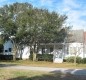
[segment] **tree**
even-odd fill
[[[4,30],[8,36],[15,35],[17,40],[17,43],[27,44],[32,48],[33,46],[33,53],[36,55],[37,51],[38,47],[39,47],[40,43],[61,42],[64,40],[65,36],[65,28],[62,27],[62,25],[66,22],[64,21],[68,18],[64,15],[61,15],[53,11],[54,12],[50,12],[47,10],[43,9],[39,9],[32,6],[31,4],[27,3],[15,3],[12,5],[7,6],[9,5],[7,5],[1,8],[0,9],[1,10],[0,14],[2,15],[1,19],[1,23],[0,23],[2,28],[4,28]],[[36,56],[35,57],[33,60],[37,59],[36,58]],[[5,24],[4,22],[5,20]]]

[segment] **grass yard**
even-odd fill
[[[67,62],[61,63],[56,63],[43,61],[37,61],[35,62],[27,60],[16,60],[18,61],[13,62],[15,61],[0,61],[0,63],[7,64],[12,64],[21,65],[32,66],[45,67],[49,67],[62,68],[74,68],[72,69],[77,68],[86,69],[86,64],[79,64],[75,65],[74,63],[65,63]]]
[[[86,80],[86,76],[76,76],[69,74],[55,73],[39,72],[38,70],[38,72],[36,71],[30,71],[22,70],[18,70],[4,69],[0,69],[0,80]]]
[[[16,70],[12,69],[8,69],[4,68],[3,69],[3,65],[0,69],[0,80],[86,80],[86,76],[79,76],[81,75],[77,76],[73,75],[66,73],[68,74],[62,74],[61,72],[55,73],[57,72],[53,72],[47,73],[49,72],[34,71],[24,70],[20,70],[16,69],[18,70],[14,69]],[[35,62],[27,60],[20,60],[16,61],[15,62],[13,61],[0,61],[0,65],[3,64],[4,64],[4,66],[7,66],[9,63],[10,67],[12,65],[16,66],[14,65],[19,65],[34,66],[39,66],[44,67],[42,66],[47,67],[51,67],[66,68],[86,68],[86,64],[77,64],[76,66],[72,63],[66,63],[56,64],[52,62],[39,61]]]

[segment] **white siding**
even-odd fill
[[[69,54],[64,57],[76,56],[75,55],[75,54],[79,57],[83,58],[84,57],[83,54],[83,43],[79,43],[75,42],[76,43],[69,43],[69,49],[68,50]]]
[[[13,47],[13,43],[9,40],[10,41],[6,41],[3,45],[4,49],[4,51],[3,51],[5,55],[9,55],[13,53],[11,53]],[[11,52],[10,50],[11,48]]]
[[[25,46],[23,50],[22,57],[23,60],[28,59],[29,59],[30,53],[30,47],[26,46]]]

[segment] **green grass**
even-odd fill
[[[86,69],[86,64],[76,64],[76,65],[73,63],[65,63],[67,62],[61,63],[56,63],[43,61],[36,61],[22,60],[18,60],[16,61],[1,61],[0,63],[7,64],[14,64],[19,65],[32,66],[45,67],[49,67],[62,68],[79,68]]]
[[[53,73],[55,72],[49,73],[45,72],[33,71],[22,70],[18,70],[4,69],[0,69],[0,80],[86,80],[86,76],[76,76],[69,74],[63,74],[59,72],[60,73]]]
[[[47,73],[41,72],[30,71],[22,70],[16,70],[4,69],[0,69],[0,80],[28,80],[32,80],[31,77],[40,76],[44,74],[48,74]],[[27,79],[27,78],[28,78],[29,79]]]
[[[57,72],[49,72],[51,73],[46,72],[36,71],[22,70],[19,69],[19,70],[6,69],[2,67],[1,69],[0,67],[0,80],[86,80],[86,76],[76,76],[69,74],[62,74],[61,72],[55,73]],[[33,66],[39,66],[44,67],[42,66],[47,67],[51,67],[66,68],[86,68],[86,64],[77,64],[76,66],[72,63],[66,63],[56,64],[52,62],[38,61],[35,62],[27,60],[20,60],[16,61],[0,61],[0,65],[1,64],[9,65],[7,64],[14,65],[18,65]]]

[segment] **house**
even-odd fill
[[[64,57],[64,59],[72,56],[78,56],[76,57],[86,58],[86,32],[83,31],[85,30],[70,30],[68,33],[69,37],[68,35],[67,38],[64,42],[65,43],[53,43],[41,44],[39,51],[39,54],[43,54],[46,53],[50,54],[54,54],[54,58],[56,59],[56,63],[58,61],[59,63],[59,59],[61,61]]]
[[[72,31],[68,31],[70,32],[68,33],[72,35],[68,37],[68,40],[66,44],[67,44],[67,51],[69,51],[65,53],[65,59],[66,57],[77,56],[82,58],[86,58],[85,49],[86,51],[85,47],[86,43],[85,45],[86,41],[85,39],[86,39],[85,35],[86,35],[84,32],[84,30],[70,30]]]
[[[4,55],[7,56],[5,55],[12,56],[14,55],[12,51],[13,51],[13,45],[14,47],[13,41],[9,39],[10,40],[5,41],[5,43],[3,45],[3,51],[2,55]],[[23,47],[18,49],[18,52],[16,54],[16,58],[20,58],[24,60],[27,59],[29,59],[30,51],[30,47],[26,46]],[[12,59],[12,58],[11,57],[11,59]]]
[[[25,60],[28,59],[29,59],[30,53],[30,47],[25,45],[24,46],[20,46],[18,49],[18,51],[16,55],[16,58]]]
[[[65,58],[73,56],[78,56],[82,58],[86,58],[86,32],[83,31],[85,30],[71,30],[68,32],[69,36],[67,36],[66,41],[65,39],[63,43],[45,43],[47,44],[41,43],[38,50],[38,54],[53,54],[53,60],[55,63],[60,62],[60,64],[63,60]],[[18,51],[16,55],[16,58],[20,58],[24,59],[24,60],[29,58],[30,54],[30,47],[28,46],[22,45],[24,46],[20,46]],[[12,54],[12,52],[13,44],[11,40],[7,41],[4,43],[4,54],[7,55]]]
[[[9,40],[5,41],[5,43],[3,45],[4,50],[3,48],[3,54],[6,55],[12,55],[12,52],[13,44],[11,40]]]
[[[38,54],[54,54],[54,57],[53,58],[55,62],[56,62],[57,59],[62,59],[63,58],[62,55],[63,55],[63,50],[62,50],[63,49],[63,44],[60,43],[48,43],[45,45],[44,43],[41,43],[39,47]],[[25,60],[25,59],[29,59],[29,56],[30,56],[30,47],[25,45],[22,45],[18,47],[18,50],[16,54],[16,58],[22,59]],[[4,46],[4,51],[3,52],[4,55],[13,55],[12,50],[13,50],[13,42],[11,40],[6,41],[3,45]],[[56,59],[56,58],[58,58]]]
[[[53,54],[53,51],[59,51],[63,49],[63,44],[61,43],[45,43],[47,44],[41,43],[39,47],[38,54],[46,54],[44,53],[49,54]]]
[[[39,47],[38,54],[53,54],[53,62],[56,63],[62,63],[63,62],[63,58],[64,52],[63,53],[64,49],[63,43],[49,43],[43,44],[45,43],[41,43]]]
[[[83,47],[83,43],[78,42],[74,42],[72,43],[68,43],[68,47],[69,45],[68,50],[68,54],[65,54],[65,58],[73,56],[75,56],[83,58],[85,57],[84,54],[83,49],[84,51]]]

